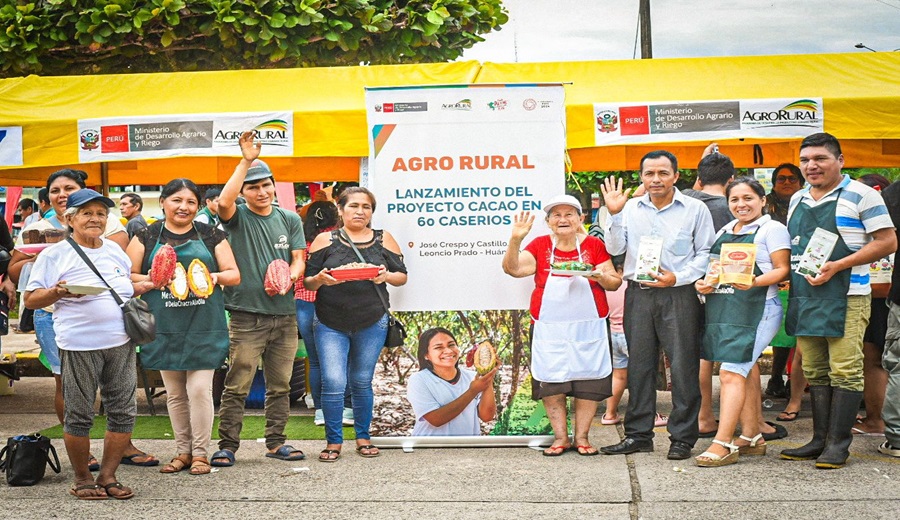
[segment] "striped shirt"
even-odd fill
[[[881,196],[876,190],[850,178],[846,173],[838,186],[817,201],[810,195],[808,186],[795,193],[790,202],[788,217],[788,223],[798,204],[802,203],[812,208],[837,199],[835,223],[841,237],[851,251],[857,251],[872,240],[871,233],[881,229],[893,229],[893,224]],[[871,293],[869,274],[869,263],[852,267],[848,295],[865,295]]]

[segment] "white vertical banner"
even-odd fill
[[[392,310],[410,311],[516,309],[528,308],[533,278],[513,279],[502,271],[502,261],[509,239],[514,215],[522,211],[534,212],[538,217],[530,238],[547,233],[542,206],[545,200],[564,193],[566,140],[564,90],[562,84],[533,85],[487,85],[377,88],[367,89],[366,99],[370,150],[368,164],[362,167],[361,183],[374,192],[377,202],[373,226],[390,231],[400,244],[409,273],[408,284],[391,292]]]

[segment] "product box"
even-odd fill
[[[721,273],[720,276],[720,283],[725,284],[731,284],[752,285],[754,277],[754,271],[757,247],[756,244],[736,243],[726,243],[722,245],[720,256]]]
[[[704,278],[704,281],[709,285],[715,288],[718,288],[720,284],[720,276],[721,272],[720,255],[714,254],[710,254],[709,261]]]
[[[634,277],[634,281],[641,282],[652,282],[656,280],[650,273],[658,273],[659,269],[663,243],[663,238],[656,236],[643,236],[640,240]]]
[[[794,271],[802,275],[817,276],[820,272],[822,266],[830,257],[834,249],[839,238],[837,234],[831,232],[821,228],[816,228],[806,247]]]

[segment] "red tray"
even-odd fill
[[[37,243],[35,244],[25,244],[15,247],[15,248],[23,253],[28,254],[35,254],[40,252],[44,249],[55,244],[49,243]]]
[[[329,273],[332,277],[338,280],[350,281],[351,280],[369,280],[374,279],[378,275],[380,268],[376,267],[366,267],[368,268],[334,269],[330,270]]]

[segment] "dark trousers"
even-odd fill
[[[668,422],[670,440],[686,442],[693,446],[698,438],[698,416],[701,400],[699,382],[701,307],[693,284],[677,287],[657,289],[641,289],[635,282],[629,282],[625,296],[624,329],[629,351],[628,380],[629,395],[625,423],[625,436],[641,440],[652,440],[656,409],[656,379],[661,346],[671,361],[672,393],[673,409]]]

